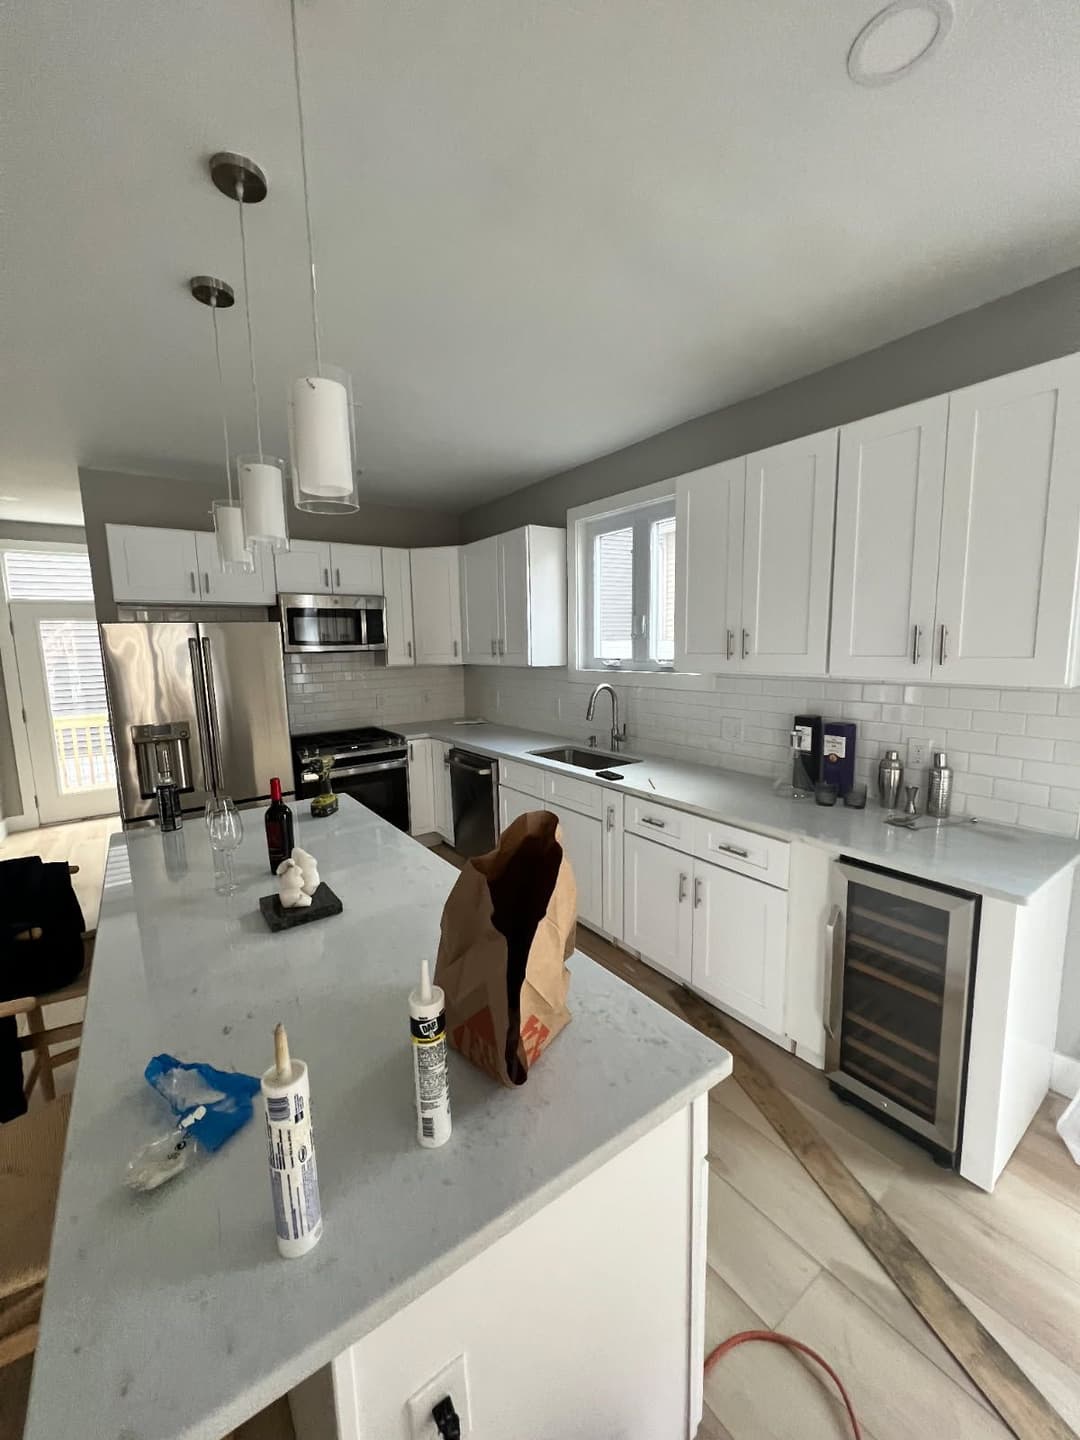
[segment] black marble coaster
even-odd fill
[[[311,906],[287,909],[282,907],[277,893],[259,898],[259,908],[271,932],[287,930],[342,913],[343,907],[342,902],[326,883],[322,881],[313,895]]]

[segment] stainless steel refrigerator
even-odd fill
[[[139,726],[179,724],[189,727],[192,789],[180,795],[183,811],[200,810],[212,794],[224,794],[239,802],[268,797],[270,777],[281,776],[285,790],[292,790],[292,767],[280,627],[266,622],[186,623],[121,623],[100,626],[122,812],[125,823],[155,814],[155,799],[142,796],[132,731]]]

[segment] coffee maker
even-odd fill
[[[161,831],[176,831],[182,827],[181,794],[193,790],[191,767],[189,727],[181,722],[168,724],[131,726],[131,735],[134,748],[141,795],[143,799],[156,799],[159,824]]]

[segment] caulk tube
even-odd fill
[[[305,1062],[290,1058],[284,1027],[279,1024],[275,1030],[276,1062],[260,1078],[265,1103],[268,1159],[278,1250],[286,1258],[298,1257],[313,1249],[321,1237],[323,1228],[312,1126],[308,1070]]]
[[[409,995],[410,1023],[419,1144],[428,1148],[440,1147],[450,1138],[451,1120],[448,1083],[445,1002],[444,991],[431,983],[429,965],[426,959],[421,962],[420,986]]]

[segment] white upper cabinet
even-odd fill
[[[330,557],[332,586],[335,593],[349,595],[380,596],[384,594],[382,561],[382,551],[378,546],[333,543],[330,547]]]
[[[945,395],[843,427],[840,432],[830,664],[830,674],[908,682],[931,677],[940,529],[949,402]]]
[[[462,614],[460,586],[460,550],[455,546],[419,549],[412,552],[412,616],[416,663],[426,665],[462,665]],[[389,579],[387,579],[387,602],[389,607]]]
[[[414,645],[414,619],[411,580],[411,556],[409,550],[384,548],[381,555],[381,566],[385,594],[386,662],[388,666],[406,666],[415,664]]]
[[[737,457],[681,477],[676,485],[676,528],[675,661],[677,669],[710,673],[738,668],[742,596],[743,513],[745,493],[746,457]]]
[[[209,532],[196,532],[195,536],[201,596],[204,602],[223,604],[273,605],[276,597],[273,556],[263,546],[255,545],[253,555],[254,569],[249,572],[225,572],[220,566],[216,536]]]
[[[1064,686],[1080,681],[1076,641],[1078,553],[1080,549],[1080,356],[1074,355],[956,392],[951,395],[937,598],[934,661],[938,677],[949,682],[1014,686]]]
[[[279,593],[296,594],[332,594],[331,546],[327,543],[294,539],[290,543],[290,550],[275,553],[276,586]]]
[[[463,620],[462,647],[466,664],[501,664],[521,666],[555,666],[566,665],[566,531],[557,527],[530,526],[465,545],[461,551],[461,604]]]
[[[838,431],[833,429],[747,456],[743,567],[743,596],[740,650],[743,671],[766,674],[825,674],[827,659]]]
[[[196,603],[200,600],[199,561],[195,532],[182,530],[107,524],[106,535],[114,600],[150,603]]]

